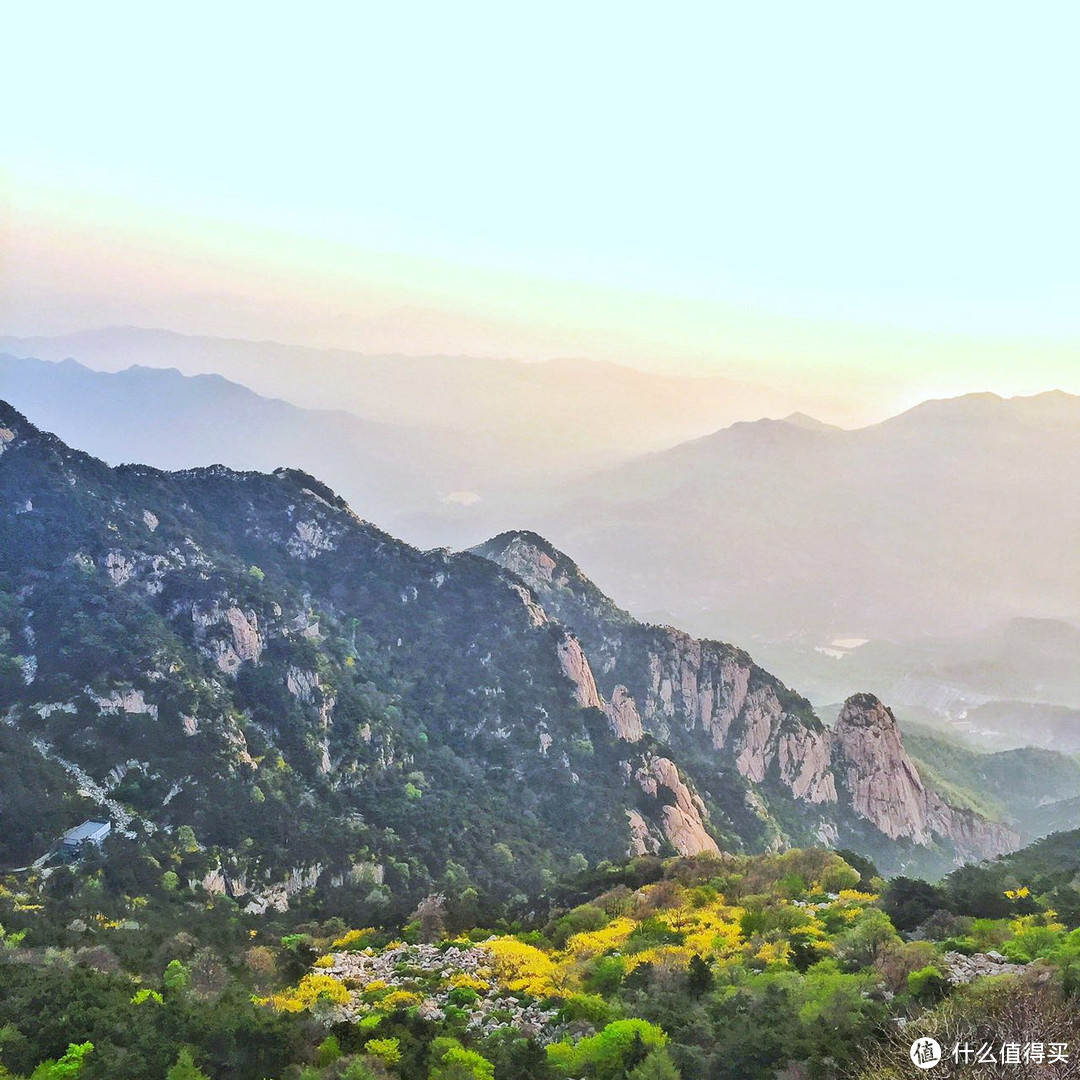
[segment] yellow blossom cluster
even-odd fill
[[[346,1004],[349,999],[349,992],[341,981],[329,975],[317,974],[306,974],[297,986],[267,998],[255,999],[261,1004],[268,1004],[279,1011],[286,1012],[300,1012],[309,1010],[322,1000],[333,1004]]]

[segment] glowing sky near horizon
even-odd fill
[[[649,366],[797,379],[903,383],[909,395],[988,388],[1006,392],[1080,388],[1080,219],[1076,125],[1078,8],[1070,3],[958,4],[405,4],[207,5],[10,5],[5,13],[4,234],[0,332],[44,334],[118,322],[345,347],[540,356],[581,353]]]

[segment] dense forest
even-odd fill
[[[777,1076],[886,1078],[905,1075],[912,1032],[969,1041],[1014,1039],[1018,1014],[1037,1026],[1044,1043],[1065,1043],[1080,1027],[1080,833],[1053,836],[1011,857],[958,870],[937,885],[906,877],[883,881],[872,864],[854,854],[811,849],[774,855],[639,859],[570,874],[532,902],[494,900],[469,884],[427,897],[397,925],[359,925],[351,916],[365,905],[352,887],[301,893],[288,912],[244,913],[233,899],[188,878],[192,851],[116,838],[65,866],[3,879],[0,902],[0,1076],[115,1080],[373,1080],[565,1080],[587,1076],[601,1080],[750,1080]],[[1046,1063],[1042,1076],[1067,1076],[1067,1062]]]

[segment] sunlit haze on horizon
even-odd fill
[[[846,424],[878,419],[925,398],[987,390],[1008,394],[1080,389],[1078,157],[1074,139],[1076,7],[1062,3],[1015,8],[962,3],[888,9],[858,4],[678,5],[662,17],[622,5],[315,5],[288,19],[265,7],[190,5],[176,11],[115,3],[57,11],[35,4],[8,11],[3,95],[8,104],[0,182],[0,333],[24,336],[124,325],[378,353],[470,355],[528,360],[574,356],[681,374],[707,374],[791,390],[817,416]]]

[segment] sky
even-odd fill
[[[975,389],[1028,393],[1055,386],[1080,392],[1080,150],[1075,139],[1080,8],[1068,3],[853,3],[483,4],[7,4],[1,17],[9,47],[0,76],[2,121],[0,333],[58,333],[111,322],[370,350],[540,357],[583,354],[640,366],[847,385],[913,397]]]

